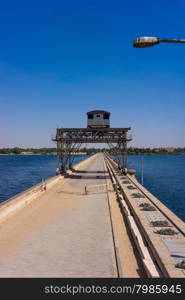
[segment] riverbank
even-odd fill
[[[14,154],[16,153],[2,154],[0,152],[0,156],[17,156],[32,155],[57,155],[57,153],[26,153]],[[83,152],[80,152],[76,153],[70,153],[73,155],[85,155],[88,153]]]
[[[185,147],[180,147],[172,148],[174,147],[152,148],[144,148],[132,147],[128,147],[127,151],[128,155],[172,155],[185,154]],[[0,148],[0,155],[44,155],[42,154],[51,155],[56,155],[57,151],[56,147],[52,148],[29,148],[13,147],[11,148]],[[82,147],[79,152],[74,152],[71,154],[75,155],[94,154],[100,152],[107,152],[112,153],[116,152],[116,148],[110,148],[112,149],[106,148],[90,148]]]
[[[170,153],[161,152],[161,153],[131,153],[129,152],[126,154],[131,155],[138,155],[143,156],[143,155],[147,156],[151,156],[168,155],[166,156],[171,155],[169,156],[174,155],[185,155],[185,152],[183,153],[174,152]],[[41,153],[43,152],[39,153],[29,153],[31,152],[27,153],[26,152],[24,153],[0,153],[0,156],[16,156],[33,155],[57,155],[57,153],[55,152],[51,153],[47,152],[49,153]],[[77,153],[70,153],[73,155],[86,155],[90,153],[85,152],[79,152]],[[94,153],[96,153],[95,151]]]

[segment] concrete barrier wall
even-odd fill
[[[41,182],[26,190],[7,200],[1,203],[0,208],[0,222],[4,221],[5,219],[20,209],[24,207],[37,198],[45,193],[56,184],[60,181],[64,179],[64,176],[60,175],[56,175],[56,176],[51,177],[44,181],[44,182],[45,183]],[[85,164],[91,161],[95,158],[96,154],[94,155],[89,157],[80,162],[73,166],[74,169],[77,170],[81,168]],[[72,173],[72,171],[68,171],[68,173]]]

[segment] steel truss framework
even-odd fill
[[[74,157],[73,153],[78,151],[83,143],[102,143],[108,144],[111,150],[111,154],[114,155],[115,159],[117,162],[120,168],[127,168],[127,143],[133,139],[127,136],[127,132],[132,128],[127,128],[57,128],[56,137],[52,140],[57,143],[57,173],[65,173],[67,169],[71,168]]]

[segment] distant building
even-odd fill
[[[171,147],[168,147],[164,148],[166,151],[170,153],[170,152],[174,152],[175,148]]]
[[[133,146],[129,147],[130,152],[131,151],[135,151],[133,150],[138,149],[134,146]]]
[[[34,153],[30,151],[26,151],[28,152],[22,152],[19,154],[24,155],[32,155]]]
[[[91,111],[87,112],[87,127],[94,128],[98,128],[102,127],[109,128],[110,126],[110,112],[105,111],[101,110],[93,110],[95,111]]]

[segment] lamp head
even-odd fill
[[[133,46],[136,48],[141,48],[150,47],[160,43],[160,39],[156,37],[140,37],[136,39],[133,42]]]

